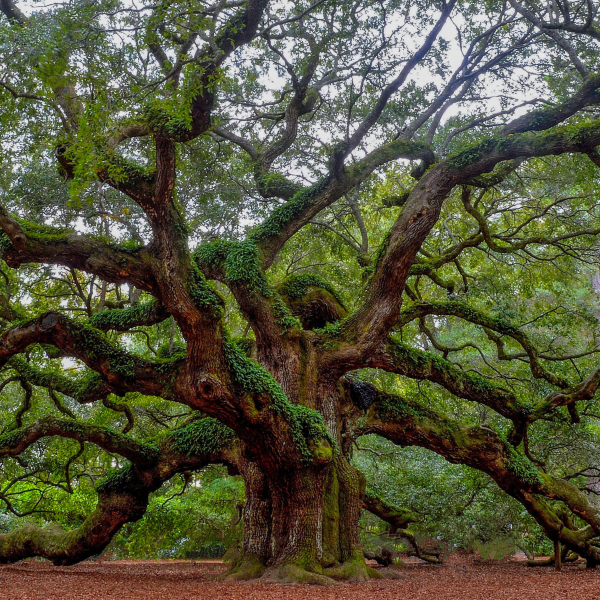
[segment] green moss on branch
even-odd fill
[[[194,254],[194,258],[201,269],[208,271],[215,270],[221,273],[226,282],[236,285],[245,285],[250,292],[258,292],[267,297],[271,297],[273,293],[265,277],[260,264],[259,250],[255,243],[249,240],[241,242],[235,241],[218,240],[198,246]]]
[[[326,440],[332,450],[335,446],[335,442],[326,427],[322,416],[318,411],[299,405],[292,404],[272,376],[262,367],[245,356],[232,341],[226,341],[224,347],[228,366],[235,383],[247,394],[268,396],[271,402],[271,408],[285,420],[290,428],[293,439],[300,452],[303,462],[310,464],[316,459],[315,452],[316,445],[311,449],[310,440]],[[322,447],[318,447],[319,455],[324,451]]]
[[[280,235],[284,230],[291,223],[305,211],[311,204],[314,198],[328,186],[329,179],[325,178],[311,186],[303,189],[294,194],[290,200],[284,204],[274,209],[272,213],[251,234],[250,239],[256,243],[261,242],[269,238]]]
[[[236,438],[235,433],[231,429],[214,418],[202,418],[191,423],[183,428],[175,430],[168,435],[173,447],[177,452],[190,456],[209,455],[229,447]]]
[[[326,290],[343,306],[343,301],[339,293],[331,284],[321,277],[315,274],[309,274],[307,273],[290,276],[284,282],[278,286],[278,291],[282,294],[288,296],[291,300],[301,299],[305,296],[311,287],[314,287]]]
[[[137,304],[129,308],[108,310],[93,315],[89,320],[89,324],[94,327],[103,331],[111,330],[120,331],[126,331],[138,325],[152,325],[161,322],[170,316],[163,304],[155,300],[149,302]]]

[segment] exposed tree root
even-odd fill
[[[260,578],[266,570],[267,568],[256,555],[246,555],[233,563],[227,571],[218,578],[225,581],[245,581]]]
[[[335,579],[339,579],[352,582],[361,582],[373,578],[382,578],[382,575],[376,570],[367,565],[363,560],[349,560],[338,566],[329,568],[324,571],[327,576]]]
[[[260,579],[261,583],[292,584],[336,585],[338,583],[333,579],[325,575],[306,570],[294,564],[285,564],[280,566],[267,569],[264,574]]]
[[[362,558],[349,560],[336,566],[324,569],[322,572],[309,570],[292,563],[271,567],[266,567],[256,555],[245,555],[232,561],[231,567],[218,578],[222,580],[231,582],[257,580],[264,583],[333,585],[341,580],[351,582],[362,582],[372,579],[387,578],[391,579],[398,578],[399,574],[390,569],[381,572],[367,565]]]
[[[379,578],[396,580],[405,578],[407,576],[397,571],[392,568],[386,568],[375,572],[381,577]]]
[[[571,551],[567,548],[563,548],[563,550],[561,553],[561,563],[576,562],[580,557],[579,555]],[[556,558],[552,557],[547,559],[541,560],[529,559],[526,564],[531,567],[546,566],[555,566],[555,559]]]

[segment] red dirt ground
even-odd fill
[[[598,600],[600,596],[600,569],[585,571],[570,563],[559,574],[546,567],[529,568],[522,562],[508,562],[492,564],[477,564],[471,556],[453,555],[441,566],[414,563],[398,570],[403,576],[398,580],[374,580],[358,584],[343,583],[338,586],[325,587],[252,583],[223,583],[214,580],[226,567],[218,561],[126,561],[86,562],[70,567],[53,567],[49,563],[30,561],[0,567],[0,600],[198,600],[429,600]]]

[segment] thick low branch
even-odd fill
[[[212,419],[203,419],[171,433],[163,441],[159,457],[154,466],[131,464],[112,473],[97,486],[98,500],[95,510],[89,515],[80,527],[68,532],[57,530],[57,525],[42,529],[35,526],[25,526],[11,533],[0,536],[0,563],[10,563],[34,556],[43,557],[58,565],[74,564],[101,552],[125,523],[139,520],[146,511],[149,495],[177,473],[199,469],[211,463],[223,463],[235,469],[239,460],[239,451],[232,433]],[[113,434],[114,439],[127,438],[119,434]],[[156,448],[150,447],[152,452],[159,453]]]
[[[128,353],[111,343],[98,331],[89,326],[79,324],[57,313],[49,312],[38,318],[8,329],[0,338],[0,365],[4,365],[14,356],[22,352],[33,343],[53,344],[66,355],[79,359],[96,372],[109,384],[113,392],[121,395],[129,391],[137,391],[150,395],[176,399],[177,380],[182,372],[183,361],[175,359],[163,362],[144,360]],[[76,390],[72,389],[70,395],[74,395]]]
[[[0,208],[0,227],[4,233],[0,236],[0,248],[3,258],[9,266],[16,268],[23,264],[34,263],[63,265],[96,275],[107,281],[117,283],[131,283],[140,289],[151,291],[154,287],[154,278],[148,265],[150,257],[148,249],[144,247],[133,249],[120,247],[116,244],[109,244],[98,238],[48,226],[21,222],[10,216],[4,208]]]
[[[524,504],[527,509],[542,526],[551,539],[558,539],[572,550],[592,561],[600,561],[600,550],[588,542],[600,533],[600,508],[590,502],[575,485],[541,472],[511,445],[489,428],[465,426],[416,402],[397,396],[376,392],[375,399],[354,435],[376,433],[401,446],[416,445],[434,451],[453,463],[464,464],[489,474],[501,488]],[[541,496],[560,500],[575,514],[589,524],[581,529],[569,529]]]
[[[414,513],[408,509],[392,505],[384,500],[372,489],[367,487],[362,503],[362,507],[381,519],[390,524],[391,528],[390,533],[394,534],[399,530],[406,529],[410,523],[419,521],[419,517]]]
[[[52,417],[44,417],[31,424],[9,432],[0,437],[0,458],[6,456],[17,456],[30,446],[40,439],[52,436],[58,436],[83,442],[90,442],[108,452],[120,455],[141,468],[148,468],[153,466],[158,462],[160,455],[158,448],[149,444],[137,441],[123,434],[118,433],[109,428],[87,424],[68,419],[60,419]]]
[[[440,385],[458,397],[484,404],[517,424],[526,423],[530,413],[530,407],[521,403],[511,391],[477,374],[465,371],[439,355],[415,349],[393,339],[388,339],[385,350],[372,355],[368,362],[369,366],[380,368],[414,379],[433,381]]]

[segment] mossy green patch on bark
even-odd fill
[[[335,580],[316,571],[306,569],[301,566],[292,563],[270,568],[265,571],[264,575],[260,579],[261,583],[292,584],[334,585],[335,585]]]
[[[270,237],[277,236],[297,217],[307,208],[309,207],[314,197],[316,196],[326,188],[329,182],[327,177],[311,186],[300,190],[286,203],[274,209],[272,213],[266,218],[264,222],[254,229],[249,239],[255,242],[260,242]]]
[[[196,305],[209,313],[213,318],[218,319],[222,317],[224,312],[225,303],[212,284],[208,282],[195,262],[193,262],[191,276],[189,286],[190,293]]]
[[[521,480],[527,484],[536,486],[542,484],[542,480],[539,471],[528,458],[518,452],[518,451],[514,446],[505,441],[504,445],[509,458],[508,459],[508,470]]]
[[[243,555],[234,565],[233,563],[230,569],[220,576],[220,579],[227,581],[246,581],[259,578],[263,575],[267,568],[256,555]]]
[[[333,464],[328,473],[324,490],[323,507],[323,552],[322,563],[325,567],[329,567],[335,564],[341,559],[340,540],[339,541],[340,528],[339,482],[337,470]]]
[[[175,112],[168,107],[164,102],[155,101],[146,105],[143,110],[143,116],[149,129],[153,132],[159,134],[165,134],[177,138],[182,136],[190,129],[191,121],[189,115],[181,111]]]
[[[107,310],[97,313],[90,318],[88,322],[90,326],[103,330],[113,329],[121,331],[126,330],[138,324],[144,324],[151,320],[155,315],[160,305],[159,301],[153,300],[149,302],[136,304],[128,308]]]
[[[301,329],[301,321],[293,315],[289,307],[285,303],[279,294],[276,294],[272,306],[273,313],[277,324],[282,328],[285,333],[296,328]]]
[[[117,493],[124,492],[132,492],[137,486],[137,476],[134,465],[131,463],[121,468],[111,470],[107,476],[96,485],[96,491],[99,493],[104,493],[113,492]]]
[[[250,240],[243,241],[223,240],[218,240],[200,245],[194,252],[194,258],[200,268],[216,269],[222,272],[225,281],[234,284],[243,284],[247,286],[248,291],[261,293],[264,297],[271,297],[273,293],[265,277],[260,264],[259,250],[255,243]]]
[[[225,355],[229,369],[236,384],[246,393],[264,395],[270,397],[272,409],[285,419],[290,427],[293,439],[299,450],[303,461],[309,464],[316,460],[322,461],[324,457],[323,449],[318,443],[315,447],[318,456],[314,455],[309,445],[309,438],[326,440],[331,447],[335,449],[336,445],[325,424],[322,415],[317,411],[301,405],[295,405],[291,403],[280,387],[267,370],[244,355],[233,342],[227,340],[224,344]]]
[[[68,228],[63,228],[32,222],[15,216],[15,220],[20,225],[29,240],[42,244],[59,242],[68,240],[69,235],[73,234],[75,230]],[[6,252],[11,250],[15,247],[7,234],[2,231],[0,234],[0,252]]]
[[[189,456],[195,455],[211,454],[230,446],[236,438],[235,433],[228,427],[216,419],[207,417],[195,421],[184,427],[171,432],[168,437],[176,451]]]
[[[278,290],[281,294],[285,295],[294,300],[303,298],[307,293],[310,287],[315,287],[323,289],[327,291],[343,306],[343,301],[340,294],[331,284],[321,277],[315,274],[303,274],[293,275],[285,279],[283,283],[278,286]]]
[[[351,582],[355,583],[367,581],[370,579],[379,579],[383,577],[379,572],[365,564],[364,558],[360,557],[346,561],[338,566],[329,568],[324,571],[325,575],[332,578]]]

